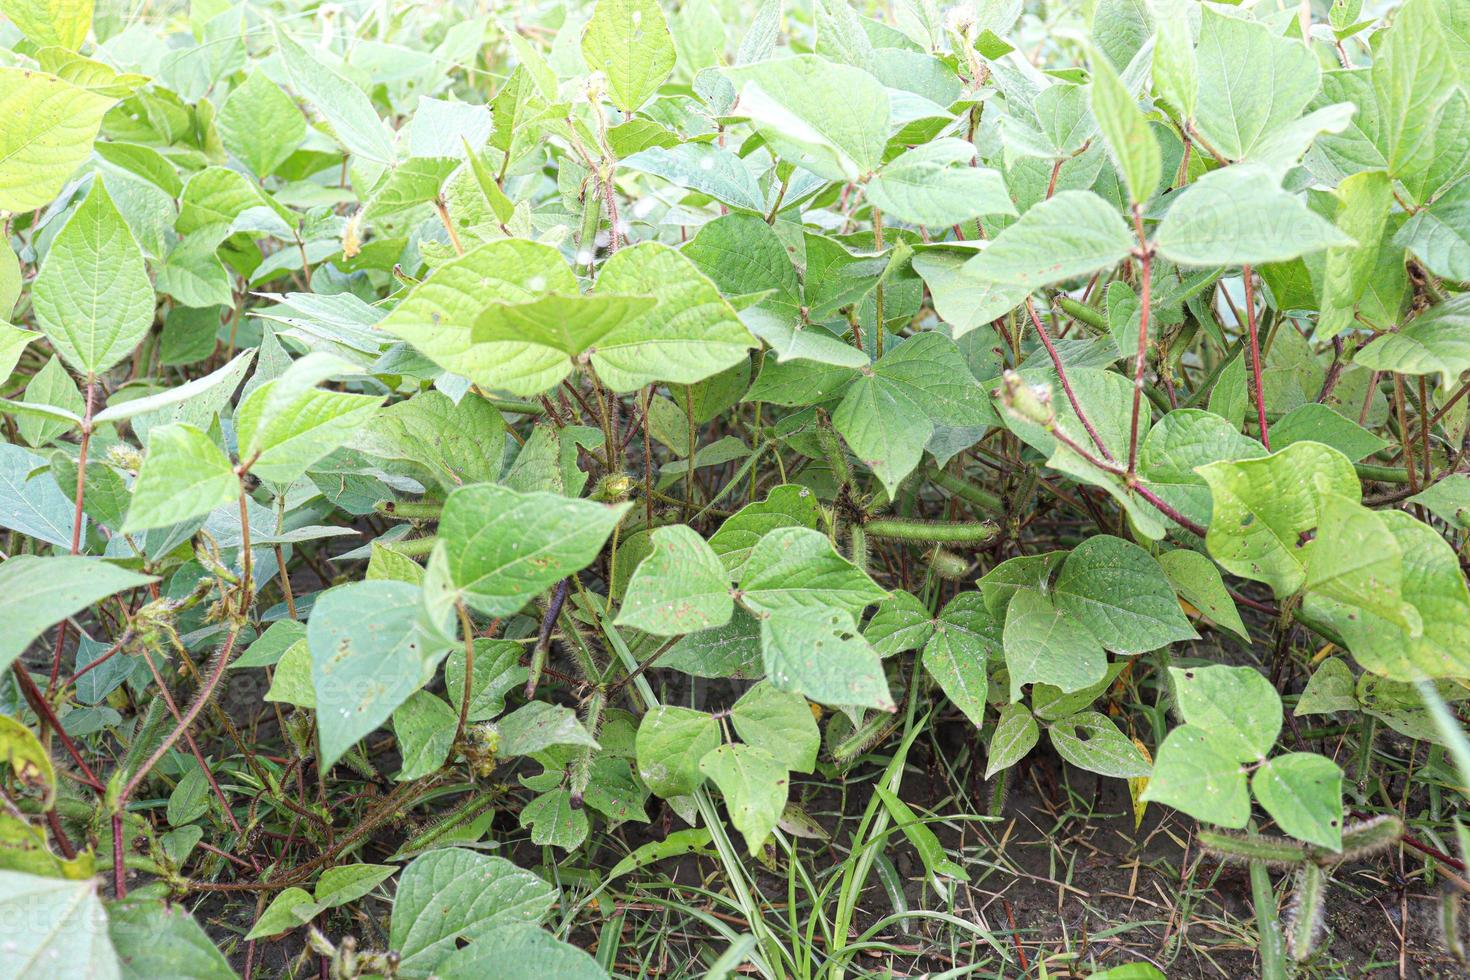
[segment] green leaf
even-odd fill
[[[1201,16],[1197,54],[1199,78],[1197,108],[1193,118],[1207,143],[1229,160],[1241,160],[1274,131],[1299,117],[1318,89],[1321,72],[1316,56],[1302,42],[1274,34],[1266,25],[1204,8]]]
[[[1266,757],[1280,732],[1282,717],[1280,698],[1268,680],[1252,667],[1212,666],[1169,669],[1180,712],[1188,726],[1208,734],[1216,751],[1242,763],[1258,761]]]
[[[1035,719],[1024,704],[1014,702],[1004,706],[1001,710],[987,750],[987,765],[984,778],[988,780],[996,774],[1013,766],[1028,754],[1039,740],[1039,729]]]
[[[1354,241],[1307,207],[1300,198],[1279,187],[1279,175],[1261,164],[1239,164],[1212,171],[1195,181],[1177,196],[1160,224],[1154,240],[1162,256],[1180,265],[1201,266],[1256,264],[1285,261],[1336,246],[1353,246]]]
[[[322,769],[330,768],[348,748],[386,721],[394,710],[431,679],[450,644],[425,611],[419,588],[407,583],[382,580],[350,583],[327,590],[317,598],[308,625],[312,686],[315,692]]]
[[[764,750],[785,768],[799,772],[810,773],[814,770],[821,739],[813,713],[803,696],[780,690],[768,682],[763,681],[745,692],[730,710],[731,722],[744,743]]]
[[[0,320],[0,385],[9,380],[14,369],[28,344],[42,336],[40,333],[21,329]],[[0,257],[0,262],[5,261]]]
[[[1342,772],[1336,763],[1320,755],[1304,752],[1284,754],[1268,760],[1252,776],[1251,787],[1258,802],[1286,834],[1333,851],[1341,851],[1343,814],[1342,793]]]
[[[880,165],[890,131],[890,99],[887,91],[874,76],[856,67],[835,63],[816,55],[802,54],[723,70],[740,94],[733,113],[748,119],[781,159],[831,181],[858,181]]]
[[[755,546],[740,572],[739,586],[742,602],[755,613],[765,616],[782,613],[805,613],[839,609],[848,615],[848,621],[864,608],[888,595],[868,575],[837,553],[826,535],[804,527],[780,527],[765,534]]]
[[[1394,244],[1410,250],[1433,274],[1458,282],[1470,281],[1470,179],[1461,179],[1430,205],[1414,214],[1392,240]]]
[[[246,936],[247,940],[270,937],[285,933],[309,922],[318,910],[309,893],[302,888],[290,887],[279,892],[261,914],[253,927]]]
[[[907,650],[919,649],[925,645],[935,632],[936,624],[927,607],[908,591],[896,590],[886,599],[881,601],[878,608],[863,629],[863,635],[880,655],[885,658]]]
[[[559,384],[572,370],[579,356],[592,348],[600,348],[608,336],[658,305],[654,297],[599,294],[548,294],[524,303],[494,302],[485,307],[476,320],[471,335],[473,342],[503,353],[498,371],[481,375],[477,380],[490,387],[525,396],[540,394]]]
[[[457,403],[439,391],[426,391],[382,409],[368,426],[354,435],[349,445],[367,454],[387,468],[435,482],[447,492],[463,485],[494,481],[500,476],[506,436],[504,420],[494,406],[484,399],[468,394]]]
[[[58,358],[53,356],[30,379],[23,398],[24,404],[59,408],[78,417],[86,410],[84,400],[76,384]],[[23,439],[32,447],[39,448],[51,442],[57,437],[76,428],[74,424],[47,416],[26,414],[17,418],[17,428]]]
[[[980,592],[965,592],[951,600],[933,626],[933,635],[925,645],[922,660],[925,669],[955,705],[960,708],[977,728],[983,725],[988,693],[989,661],[1003,659],[1002,622],[988,609]]]
[[[1123,654],[1138,654],[1163,647],[1175,641],[1198,638],[1180,609],[1175,593],[1158,562],[1138,545],[1110,535],[1098,535],[1087,539],[1068,556],[1053,588],[1052,599],[1058,609],[1076,618],[1106,649]]]
[[[1309,402],[1295,407],[1270,427],[1270,435],[1274,447],[1283,448],[1294,443],[1307,441],[1321,443],[1337,450],[1353,461],[1363,460],[1388,446],[1386,441],[1324,404]]]
[[[117,592],[144,586],[156,580],[99,560],[77,556],[57,556],[43,557],[21,554],[0,562],[0,621],[7,625],[0,633],[0,671],[6,668],[50,626]]]
[[[885,164],[866,185],[865,192],[870,202],[884,212],[903,221],[933,228],[941,228],[986,215],[1013,215],[1017,213],[1001,174],[995,170],[970,165],[975,155],[974,145],[953,138],[942,138],[909,150]]]
[[[531,701],[502,718],[499,723],[501,740],[500,751],[505,756],[532,755],[554,746],[582,746],[594,749],[598,748],[598,743],[586,730],[570,708],[541,701]]]
[[[1229,594],[1217,567],[1204,555],[1184,549],[1176,549],[1159,556],[1158,562],[1173,587],[1181,596],[1218,626],[1229,630],[1248,642],[1250,638],[1234,601]]]
[[[1034,289],[1110,269],[1127,256],[1134,244],[1133,235],[1116,209],[1091,191],[1064,190],[1025,211],[1019,219],[999,234],[992,243],[964,266],[965,272],[989,281]]]
[[[442,699],[426,691],[419,690],[412,693],[392,714],[393,729],[398,743],[402,764],[401,770],[394,776],[395,781],[403,782],[422,778],[439,770],[449,757],[456,731],[458,712]]]
[[[1356,241],[1358,245],[1334,247],[1328,250],[1321,283],[1322,309],[1317,322],[1316,337],[1330,338],[1353,326],[1357,303],[1368,283],[1377,260],[1392,205],[1392,183],[1385,172],[1368,171],[1349,176],[1338,186],[1336,194],[1341,201],[1335,224],[1343,233]]]
[[[608,506],[545,492],[521,493],[491,483],[459,488],[448,496],[439,526],[451,581],[470,606],[488,616],[497,617],[514,614],[549,586],[592,563],[630,504]]]
[[[538,922],[551,910],[558,891],[534,873],[517,867],[508,860],[455,847],[431,851],[415,859],[402,873],[395,898],[388,945],[401,955],[399,971],[403,977],[426,977],[463,942],[473,942],[507,926]]]
[[[1389,176],[1405,179],[1424,171],[1432,160],[1437,110],[1450,96],[1457,81],[1456,69],[1435,5],[1428,0],[1409,0],[1396,11],[1389,28],[1376,37],[1371,78],[1378,124],[1374,142],[1387,165]]]
[[[1353,357],[1355,363],[1373,370],[1413,375],[1439,374],[1442,385],[1449,389],[1464,370],[1470,370],[1470,294],[1438,304],[1411,320],[1396,332],[1382,335],[1370,342]]]
[[[260,478],[285,486],[303,475],[312,465],[347,441],[353,432],[366,425],[383,401],[383,397],[347,393],[309,387],[292,396],[288,375],[265,384],[251,392],[240,404],[235,417],[237,434],[244,462],[249,464],[250,472]]]
[[[1300,696],[1293,712],[1296,716],[1333,713],[1339,711],[1357,711],[1359,706],[1356,696],[1356,680],[1344,659],[1337,657],[1332,657],[1322,663],[1312,674]]]
[[[1178,117],[1186,120],[1194,118],[1198,100],[1199,80],[1199,67],[1194,38],[1188,22],[1185,4],[1177,2],[1158,19],[1151,67],[1153,86],[1159,98],[1173,108]]]
[[[659,305],[624,323],[603,338],[591,358],[599,379],[616,391],[630,391],[656,381],[696,384],[747,359],[749,350],[758,344],[717,289],[684,254],[658,242],[645,242],[618,250],[602,267],[597,278],[600,292],[655,296]]]
[[[96,893],[96,884],[89,876],[80,881],[46,877],[0,869],[0,914],[16,925],[9,928],[6,941],[0,945],[0,974],[17,978],[47,978],[51,980],[107,980],[121,976],[118,960],[105,929],[106,913]]]
[[[127,224],[118,212],[99,175],[90,192],[52,242],[32,289],[36,321],[63,359],[78,372],[90,375],[103,373],[130,353],[151,327],[154,314],[154,295],[141,252]]]
[[[610,100],[624,113],[630,114],[638,110],[670,75],[676,62],[675,46],[662,10],[656,0],[598,0],[581,42],[582,53],[588,67],[605,73]]]
[[[784,484],[772,488],[764,500],[749,503],[727,519],[708,541],[709,546],[720,558],[725,568],[733,574],[744,565],[756,543],[767,533],[781,527],[802,527],[813,529],[817,527],[819,515],[817,498],[810,488],[791,484]]]
[[[1455,473],[1447,475],[1415,495],[1408,498],[1407,502],[1419,504],[1435,516],[1454,527],[1470,528],[1470,474]]]
[[[659,661],[659,665],[698,677],[758,677],[762,674],[761,631],[759,621],[738,606],[730,621],[724,627],[689,634],[677,641]]]
[[[730,151],[713,144],[689,142],[668,148],[651,147],[619,160],[619,169],[629,169],[654,175],[676,185],[714,198],[736,209],[763,214],[767,206],[766,199],[755,177],[742,158]]]
[[[1086,711],[1052,721],[1048,729],[1051,744],[1065,761],[1089,771],[1116,778],[1134,778],[1149,777],[1153,767],[1130,739],[1126,737],[1108,717],[1095,711]]]
[[[1007,609],[1003,638],[1005,659],[1009,675],[1011,701],[1018,701],[1024,684],[1039,682],[1050,684],[1068,693],[1086,687],[1104,676],[1107,668],[1106,652],[1090,631],[1046,596],[1038,592],[1022,590],[1013,597]]]
[[[232,90],[220,108],[216,124],[225,147],[258,177],[268,176],[284,163],[306,138],[307,125],[299,109],[286,93],[257,68],[249,73],[244,82]]]
[[[312,659],[308,642],[300,640],[286,648],[275,665],[270,687],[263,696],[263,700],[284,703],[315,710],[318,706],[312,680]]]
[[[473,689],[466,721],[482,721],[496,717],[504,711],[506,695],[513,689],[524,686],[528,671],[520,665],[521,645],[513,641],[476,638],[474,668],[472,682]],[[461,644],[451,652],[445,664],[445,687],[449,702],[457,706],[462,703],[464,691],[465,653]]]
[[[0,526],[63,548],[69,548],[75,519],[74,501],[60,490],[54,477],[45,470],[45,460],[21,447],[0,442]],[[86,527],[84,515],[81,531],[85,534]]]
[[[8,121],[0,132],[0,211],[23,212],[48,205],[89,155],[103,117],[116,100],[70,84],[53,75],[17,67],[0,67],[0,117]]]
[[[1162,175],[1161,151],[1148,122],[1137,101],[1105,57],[1093,57],[1092,62],[1092,77],[1089,90],[1092,112],[1104,137],[1110,155],[1122,178],[1132,204],[1143,204],[1149,200],[1158,186]]]
[[[913,269],[925,280],[937,313],[951,327],[952,335],[957,340],[972,331],[991,324],[993,320],[1018,307],[1029,293],[1028,287],[992,282],[974,270],[969,261],[959,254],[936,250],[916,253],[912,261]]]
[[[208,935],[181,905],[172,905],[156,900],[130,900],[110,902],[107,912],[108,931],[124,980],[145,980],[166,976],[186,978],[190,980],[233,980],[235,973]]]
[[[1205,542],[1211,554],[1228,572],[1271,585],[1278,599],[1296,592],[1306,581],[1306,570],[1320,518],[1320,491],[1325,490],[1356,499],[1361,490],[1351,462],[1338,451],[1314,442],[1298,442],[1265,458],[1214,463],[1196,469],[1213,491],[1214,511]]]
[[[441,980],[474,980],[492,975],[501,980],[543,980],[554,977],[558,980],[607,980],[608,974],[589,953],[577,947],[558,940],[542,929],[530,926],[512,926],[498,928],[445,958],[434,973]]]
[[[367,895],[399,870],[396,866],[359,863],[354,863],[330,868],[323,872],[313,890],[315,902],[323,908],[335,908],[350,904]]]
[[[765,669],[769,679],[779,690],[795,692],[821,704],[872,707],[891,711],[894,707],[880,658],[861,636],[852,634],[852,618],[848,612],[796,606],[766,615],[760,622],[760,640]]]
[[[395,161],[395,153],[387,131],[366,94],[327,63],[297,42],[276,24],[274,34],[279,53],[291,85],[327,122],[336,138],[350,154],[375,164],[389,166]]]
[[[781,815],[787,801],[789,774],[783,765],[761,748],[741,744],[727,744],[716,747],[700,761],[700,770],[715,782],[724,798],[731,822],[745,839],[747,849],[752,856],[758,855]]]
[[[636,752],[639,774],[652,792],[663,798],[692,794],[705,777],[700,768],[700,760],[721,743],[720,729],[714,717],[706,713],[676,706],[660,705],[650,710],[642,719],[636,737]]]
[[[1242,766],[1228,753],[1221,751],[1212,735],[1193,725],[1186,724],[1171,730],[1158,750],[1152,773],[1140,797],[1142,801],[1163,803],[1198,819],[1229,828],[1244,828],[1250,819],[1250,799],[1246,776]]]
[[[180,423],[154,427],[149,433],[147,456],[135,482],[124,531],[130,533],[180,523],[234,502],[241,490],[231,462],[206,433],[190,425]]]
[[[924,447],[938,425],[979,427],[996,421],[986,394],[970,372],[953,341],[937,333],[927,332],[914,336],[883,356],[873,368],[854,379],[832,417],[832,422],[861,461],[872,469],[892,497],[900,483],[921,461]]]

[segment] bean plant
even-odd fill
[[[702,866],[703,935],[686,975],[859,976],[922,924],[954,976],[1062,970],[951,901],[979,869],[918,791],[910,749],[941,726],[957,731],[969,821],[1005,820],[1014,784],[1047,768],[1123,794],[1136,821],[1169,821],[1199,859],[1249,870],[1253,973],[1281,978],[1321,960],[1335,874],[1390,857],[1444,883],[1444,944],[1459,957],[1456,818],[1470,779],[1470,597],[1464,572],[1470,521],[1470,2],[1449,0],[1217,3],[1194,0],[717,0],[403,4],[280,0],[0,0],[0,668],[2,974],[20,977],[580,977],[647,976],[654,956],[620,933],[630,899],[667,904],[670,861]],[[940,907],[869,918],[890,850],[915,852]],[[818,820],[812,800],[843,788],[857,822]],[[1414,782],[1384,776],[1382,747],[1408,754]]]

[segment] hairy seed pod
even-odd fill
[[[1258,834],[1244,834],[1215,830],[1200,830],[1197,839],[1200,845],[1205,851],[1223,862],[1235,864],[1247,864],[1253,861],[1260,861],[1273,868],[1288,869],[1298,867],[1307,857],[1307,851],[1304,845],[1288,839]]]
[[[1288,952],[1298,962],[1304,962],[1316,948],[1321,938],[1325,913],[1325,902],[1328,879],[1326,873],[1318,864],[1304,863],[1298,868],[1294,881],[1293,895],[1287,918],[1287,931]]]
[[[932,553],[930,559],[930,568],[934,575],[942,580],[955,581],[964,578],[971,568],[971,562],[963,557],[943,548],[937,548]]]
[[[1336,857],[1336,861],[1352,861],[1391,847],[1401,839],[1404,831],[1402,820],[1396,814],[1386,814],[1347,824],[1343,829],[1341,854]]]

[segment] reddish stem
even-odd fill
[[[1026,308],[1042,342],[1050,357],[1064,392],[1075,414],[1099,450],[1107,460],[1112,461],[1112,456],[1081,406],[1074,393],[1062,362],[1029,296],[1025,302]]]
[[[1140,251],[1141,310],[1134,369],[1131,423],[1127,472],[1130,476],[1135,472],[1137,463],[1139,426],[1142,396],[1149,338],[1151,297],[1151,253],[1143,228],[1140,208],[1136,204],[1133,208],[1134,223]]]
[[[43,723],[55,731],[73,761],[82,772],[82,781],[98,793],[105,791],[103,786],[87,765],[77,747],[61,726],[51,706],[21,663],[17,661],[11,665],[27,703],[43,721]]]
[[[1254,296],[1253,275],[1252,267],[1248,264],[1241,267],[1244,281],[1246,313],[1251,359],[1253,392],[1257,413],[1261,440],[1266,449],[1270,451],[1269,433],[1264,405],[1261,362]]]

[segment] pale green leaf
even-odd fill
[[[648,712],[640,722],[636,738],[636,752],[639,774],[652,792],[663,798],[692,794],[705,777],[699,766],[700,760],[721,743],[720,729],[714,717],[704,712],[670,705],[659,705]]]
[[[544,492],[522,493],[490,483],[456,489],[448,498],[439,525],[451,581],[469,605],[488,616],[505,616],[516,612],[547,587],[592,563],[630,504],[610,506]]]
[[[968,262],[964,271],[984,280],[1033,289],[1110,269],[1127,256],[1134,243],[1132,232],[1114,207],[1090,191],[1064,190],[1030,209],[997,236],[991,244]]]
[[[628,625],[659,636],[675,636],[724,625],[733,613],[729,576],[718,556],[698,534],[683,524],[655,529],[652,533],[650,553],[639,565],[629,584],[615,625]]]
[[[147,585],[155,579],[94,559],[77,556],[41,557],[21,554],[0,562],[0,618],[7,626],[0,634],[0,669],[5,669],[37,638],[52,625],[115,593]]]
[[[70,84],[53,75],[17,67],[0,67],[0,118],[7,121],[0,129],[0,210],[22,212],[48,205],[89,154],[103,117],[116,100]]]
[[[1282,726],[1281,701],[1271,683],[1253,667],[1211,666],[1169,669],[1180,713],[1188,726],[1208,734],[1216,751],[1242,763],[1263,760],[1274,744]]]
[[[153,428],[149,434],[147,456],[135,482],[124,530],[129,533],[181,523],[233,502],[242,491],[231,461],[207,434],[188,424],[172,424]]]
[[[788,792],[789,774],[784,766],[762,749],[742,744],[726,744],[715,748],[700,761],[700,770],[715,782],[724,798],[731,822],[744,838],[747,849],[752,856],[757,855],[777,823],[785,806]]]
[[[429,681],[450,644],[426,613],[419,588],[407,583],[382,580],[341,585],[320,594],[313,608],[306,635],[311,655],[312,686],[315,692],[322,768],[330,768],[351,745],[386,721],[395,709]]]
[[[1290,595],[1306,583],[1306,570],[1320,518],[1320,493],[1323,489],[1357,499],[1361,490],[1351,462],[1338,451],[1317,443],[1299,442],[1266,457],[1235,462],[1217,462],[1197,468],[1212,490],[1214,511],[1205,542],[1212,556],[1229,572],[1271,585],[1278,598]]]
[[[1005,661],[1009,672],[1011,701],[1019,700],[1024,684],[1039,682],[1050,684],[1066,692],[1078,690],[1095,682],[1105,675],[1107,667],[1106,653],[1096,638],[1080,623],[1040,592],[1021,590],[1012,598],[1007,609],[1003,638]]]
[[[1269,759],[1252,775],[1251,786],[1257,800],[1284,833],[1335,852],[1341,850],[1343,814],[1342,790],[1343,774],[1338,765],[1324,756],[1306,752],[1295,752]]]
[[[676,49],[662,10],[656,0],[598,0],[581,42],[581,51],[589,67],[603,72],[606,77],[609,98],[622,112],[630,114],[638,110],[670,75],[676,62]]]
[[[812,710],[801,695],[780,690],[768,682],[761,682],[744,693],[730,709],[730,718],[735,730],[745,743],[764,750],[787,769],[807,773],[814,771],[821,738]]]
[[[79,373],[101,374],[130,354],[149,329],[154,317],[154,295],[141,250],[98,176],[90,192],[52,242],[32,289],[36,321],[63,359]]]
[[[1177,196],[1159,226],[1155,240],[1161,255],[1184,266],[1215,266],[1282,262],[1335,246],[1352,246],[1355,241],[1309,209],[1301,199],[1279,187],[1279,176],[1263,165],[1246,163],[1220,168],[1198,179]]]
[[[507,926],[538,922],[551,910],[558,891],[531,871],[521,869],[508,860],[459,848],[444,848],[424,854],[409,864],[400,877],[394,904],[388,944],[401,955],[399,971],[403,977],[427,977],[463,942],[472,942]]]
[[[1250,799],[1245,772],[1240,763],[1219,749],[1211,735],[1198,727],[1186,724],[1171,730],[1159,748],[1151,776],[1140,797],[1143,801],[1163,803],[1198,819],[1229,828],[1244,828],[1250,818]]]
[[[1175,642],[1198,637],[1179,608],[1176,596],[1158,561],[1136,544],[1108,535],[1089,537],[1066,558],[1051,594],[1056,607],[1076,619],[1107,649],[1121,654],[1140,654]]]

